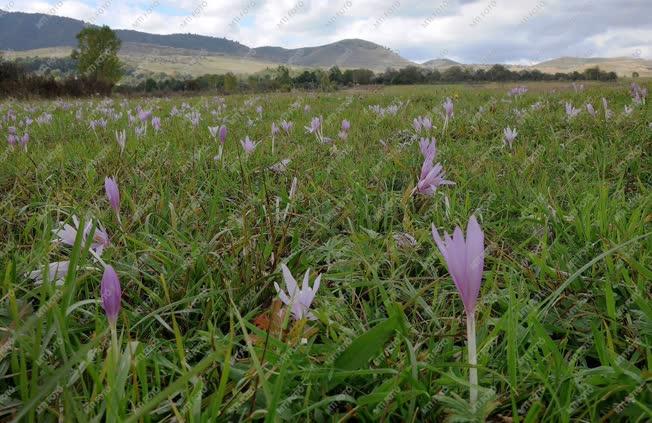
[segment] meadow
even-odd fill
[[[622,84],[531,84],[520,90],[516,84],[416,86],[320,93],[184,97],[0,102],[0,134],[7,139],[0,152],[0,420],[34,422],[392,421],[599,422],[652,420],[652,112],[643,92]],[[469,365],[466,311],[470,309],[451,278],[456,258],[442,252],[433,237],[466,225],[475,217],[484,237],[479,272],[483,280],[474,306],[478,365]],[[308,280],[294,303],[288,271],[301,283],[306,271]],[[420,173],[437,162],[445,173],[433,182]],[[471,368],[478,370],[477,401],[469,403]]]

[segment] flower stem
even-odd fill
[[[467,314],[467,338],[469,367],[470,397],[470,406],[474,411],[478,398],[478,384],[477,361],[475,318],[475,311]]]

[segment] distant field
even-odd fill
[[[243,58],[206,53],[201,51],[155,47],[148,48],[141,45],[122,50],[119,56],[126,63],[138,69],[157,73],[161,72],[171,75],[179,73],[200,76],[206,74],[223,74],[229,72],[237,74],[246,74],[255,73],[270,68],[276,68],[280,64],[247,58]],[[69,56],[73,48],[63,48],[50,48],[25,51],[19,51],[8,52],[4,55],[9,58],[24,57],[64,57]]]
[[[239,74],[249,74],[276,67],[279,63],[265,61],[253,57],[241,58],[193,50],[136,43],[125,43],[120,55],[124,61],[137,68],[153,72],[162,72],[170,74],[177,72],[182,72],[197,76],[209,73],[222,73],[231,72]],[[598,58],[594,59],[570,58],[561,58],[545,62],[532,66],[506,65],[512,70],[537,69],[543,72],[553,74],[559,72],[566,73],[576,71],[581,72],[590,67],[599,66],[602,70],[615,72],[621,77],[631,77],[633,71],[638,72],[640,77],[652,77],[652,60],[642,60],[635,58],[620,57],[622,58]],[[64,57],[70,54],[72,47],[58,47],[25,51],[14,51],[5,53],[7,57]],[[459,63],[443,60],[431,61],[436,68],[442,71]],[[462,65],[477,68],[490,68],[492,65]],[[325,69],[336,63],[336,55],[332,61],[325,60],[328,64]],[[378,72],[384,71],[385,67],[374,69]],[[290,66],[291,68],[302,69],[302,66]]]
[[[195,422],[268,421],[355,422],[643,422],[652,421],[652,157],[652,117],[650,102],[635,104],[626,83],[588,84],[578,93],[568,83],[527,84],[529,92],[514,97],[506,94],[515,84],[361,87],[341,92],[189,97],[0,102],[0,253],[0,421]],[[465,311],[449,269],[457,264],[456,281],[467,281],[476,262],[468,248],[444,255],[433,241],[432,227],[442,235],[466,224],[475,215],[484,234],[480,267],[482,282],[476,308],[479,399],[474,410],[469,407],[469,372]],[[448,181],[429,193],[419,181],[430,157],[441,166]],[[309,280],[289,311],[277,290],[294,291],[282,265],[302,284],[305,272]],[[122,292],[115,312],[116,294],[100,289],[109,265],[117,272]],[[116,177],[120,199],[117,213],[106,196],[106,177]],[[58,233],[64,223],[75,226],[73,215],[94,223],[85,231]],[[424,152],[423,138],[437,142],[435,156]],[[510,148],[504,139],[506,127],[518,131]],[[322,281],[313,299],[308,291],[319,274]],[[294,126],[272,135],[272,125],[281,127],[284,120]],[[118,317],[113,333],[104,310]],[[117,141],[116,131],[125,131],[124,152]],[[447,97],[453,102],[449,119],[443,106]],[[222,146],[218,126],[228,128]]]

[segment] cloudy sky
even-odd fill
[[[652,0],[433,0],[419,1],[397,0],[91,0],[0,0],[0,10],[39,12],[71,17],[122,29],[132,29],[161,34],[190,32],[233,39],[252,47],[275,45],[291,48],[319,45],[347,38],[362,38],[388,47],[408,59],[420,62],[431,59],[445,57],[467,63],[511,63],[530,64],[561,56],[600,57],[626,56],[652,59]]]

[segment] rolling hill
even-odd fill
[[[151,34],[138,31],[117,29],[116,33],[123,42],[122,55],[131,63],[147,50],[168,57],[167,61],[171,63],[171,56],[176,56],[183,62],[188,62],[185,57],[197,57],[208,58],[203,62],[212,62],[220,67],[220,56],[225,63],[235,60],[243,61],[257,68],[273,65],[284,64],[302,67],[329,67],[336,65],[342,68],[367,68],[377,71],[381,71],[388,67],[400,68],[412,63],[390,50],[371,42],[358,39],[348,39],[320,46],[295,49],[269,46],[251,48],[229,39],[191,34],[173,34],[167,35]],[[77,44],[75,35],[88,24],[82,21],[69,18],[49,15],[17,12],[1,12],[0,17],[0,50],[28,52],[37,51],[36,55],[42,55],[48,49],[71,48]],[[233,66],[221,66],[230,70]]]
[[[455,66],[489,69],[490,64],[464,64],[445,58],[432,59],[419,65],[404,58],[390,50],[375,43],[359,39],[347,39],[320,46],[291,49],[274,46],[252,48],[230,39],[192,34],[152,34],[138,31],[117,29],[116,33],[123,43],[120,58],[135,68],[157,73],[201,75],[207,73],[253,73],[282,64],[295,68],[327,68],[336,65],[342,68],[366,68],[378,72],[391,68],[400,68],[411,65],[442,70]],[[76,34],[88,24],[80,20],[38,13],[6,12],[0,10],[0,48],[7,57],[63,57],[69,55],[76,43]],[[638,72],[640,76],[652,77],[652,61],[633,57],[603,58],[586,58],[562,57],[530,66],[506,65],[511,70],[536,69],[547,73],[581,71],[589,67],[598,66],[603,70],[616,72],[620,76],[631,76],[632,72]]]

